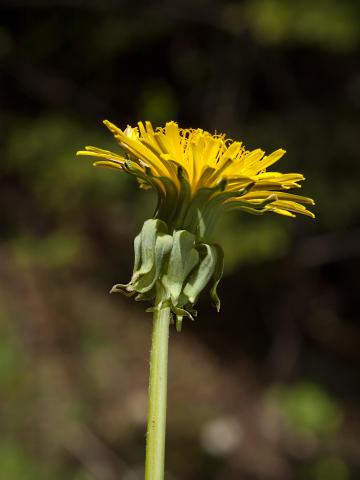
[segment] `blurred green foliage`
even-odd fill
[[[299,2],[295,0],[254,0],[247,3],[246,13],[256,36],[262,43],[277,44],[292,41],[302,42],[309,45],[318,45],[324,48],[336,51],[350,50],[355,49],[359,41],[360,29],[358,20],[359,6],[356,2],[347,0],[340,2],[333,0],[319,0],[315,2],[310,0]]]
[[[272,388],[270,395],[270,401],[275,401],[279,408],[286,416],[296,430],[300,433],[308,433],[313,434],[321,438],[325,438],[338,432],[342,421],[342,410],[325,390],[319,386],[310,382],[299,382],[294,385],[288,386],[276,386]]]
[[[349,469],[344,462],[339,459],[335,457],[329,457],[320,460],[315,464],[313,478],[317,480],[346,480],[350,478]]]

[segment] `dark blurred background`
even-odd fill
[[[226,132],[231,138],[243,139],[249,148],[261,147],[268,152],[281,146],[289,152],[277,166],[280,171],[302,171],[307,179],[301,193],[316,199],[316,220],[274,216],[254,217],[239,213],[224,218],[215,235],[226,251],[226,273],[221,284],[222,309],[219,315],[211,307],[207,293],[201,297],[198,320],[185,322],[181,335],[171,330],[167,458],[167,480],[356,480],[360,478],[360,329],[359,325],[360,183],[360,3],[356,0],[247,0],[235,3],[206,0],[116,2],[110,0],[2,1],[0,5],[0,152],[1,156],[0,223],[0,480],[141,480],[143,468],[151,320],[143,305],[107,292],[114,283],[128,281],[132,267],[132,240],[155,207],[154,193],[139,191],[135,181],[115,172],[92,168],[88,158],[75,158],[75,151],[88,144],[116,150],[116,144],[100,122],[106,118],[123,127],[149,118],[156,126],[174,118],[183,126]]]

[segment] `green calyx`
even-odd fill
[[[218,312],[220,308],[220,300],[217,294],[217,287],[223,274],[223,251],[219,245],[200,242],[195,234],[185,229],[169,231],[168,225],[160,219],[148,219],[144,224],[141,231],[134,241],[134,249],[135,257],[132,278],[128,284],[117,284],[112,287],[111,293],[119,292],[129,296],[136,295],[134,300],[154,300],[158,289],[162,289],[162,304],[154,307],[158,309],[169,307],[176,318],[176,327],[180,332],[183,318],[184,316],[193,320],[197,313],[193,308],[201,292],[211,280],[210,295]],[[152,307],[147,311],[153,311]]]

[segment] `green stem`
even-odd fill
[[[165,446],[166,414],[167,396],[167,377],[168,355],[168,346],[170,315],[170,309],[167,307],[158,309],[162,299],[162,294],[159,290],[156,298],[153,323],[152,344],[150,358],[149,406],[148,411],[145,474],[145,480],[163,480],[164,476]]]

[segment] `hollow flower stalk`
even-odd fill
[[[118,153],[90,146],[76,154],[96,157],[95,166],[110,168],[136,177],[140,188],[156,190],[158,202],[153,217],[145,221],[141,231],[134,241],[134,267],[131,280],[126,284],[115,284],[110,292],[121,292],[129,296],[134,295],[136,300],[149,300],[152,304],[149,310],[154,311],[154,324],[151,359],[146,467],[145,480],[162,480],[164,464],[167,350],[169,324],[173,314],[179,331],[184,317],[193,318],[196,314],[194,307],[201,291],[211,282],[210,295],[218,311],[221,304],[216,290],[223,271],[223,252],[221,246],[211,242],[211,235],[218,219],[225,213],[232,210],[239,210],[258,215],[270,212],[291,217],[300,214],[315,217],[306,207],[315,203],[311,198],[289,193],[290,189],[299,188],[304,176],[299,173],[281,173],[267,170],[285,154],[285,150],[279,149],[268,155],[261,149],[247,150],[242,142],[229,139],[223,134],[212,134],[201,129],[182,129],[174,122],[169,122],[163,127],[154,129],[150,122],[139,122],[135,128],[128,126],[122,130],[107,120],[103,122],[114,136],[118,144]]]

